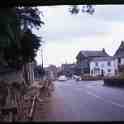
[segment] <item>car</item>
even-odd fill
[[[73,79],[75,79],[77,81],[81,81],[81,77],[76,75],[73,75]]]
[[[57,79],[60,81],[66,81],[67,79],[68,78],[64,75],[62,75]]]

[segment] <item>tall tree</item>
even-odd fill
[[[45,24],[44,23],[40,18],[39,12],[37,8],[27,7],[19,7],[17,8],[7,8],[1,9],[0,14],[1,19],[0,24],[1,27],[0,32],[0,52],[4,53],[4,58],[9,65],[13,64],[14,65],[20,61],[22,63],[27,61],[24,60],[30,60],[24,58],[28,57],[26,58],[30,58],[25,54],[29,53],[27,54],[32,58],[35,56],[40,44],[41,39],[31,32],[32,27],[36,27],[37,28],[41,27],[41,24]],[[28,39],[26,42],[25,38]],[[28,49],[26,49],[24,48],[28,47]],[[24,52],[24,50],[28,51],[26,52]],[[24,57],[25,55],[26,57]],[[34,59],[30,59],[32,60]],[[29,44],[30,42],[30,45]],[[30,47],[30,50],[29,48]],[[33,53],[30,53],[31,52]]]
[[[32,28],[40,28],[43,23],[45,22],[41,21],[40,14],[39,10],[35,7],[14,7],[12,8],[6,8],[0,9],[0,18],[1,16],[0,25],[1,26],[0,33],[0,63],[2,63],[4,65],[8,65],[8,66],[13,68],[20,69],[24,66],[25,68],[26,63],[33,61],[37,51],[40,46],[41,40],[41,38],[37,36],[38,35],[32,33]],[[25,74],[27,75],[26,73],[26,69],[23,70],[25,70]],[[26,75],[25,77],[27,77]]]
[[[26,63],[33,61],[35,56],[36,56],[36,53],[40,45],[41,38],[36,36],[37,35],[33,34],[31,30],[33,27],[38,29],[43,24],[45,23],[41,20],[40,15],[40,11],[35,7],[22,7],[20,8],[16,8],[18,18],[20,19],[21,25],[21,31],[22,29],[21,36],[22,37],[21,42],[22,48],[21,52],[23,55],[22,59],[23,57],[24,73],[25,80],[28,84],[28,80],[26,67]]]

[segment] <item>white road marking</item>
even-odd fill
[[[86,93],[97,98],[102,100],[103,101],[114,105],[121,108],[124,108],[124,105],[122,105],[111,100],[108,100],[101,97],[97,95],[92,92],[87,91]]]

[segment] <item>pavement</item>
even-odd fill
[[[35,114],[34,121],[89,121],[95,121],[93,122],[100,121],[124,121],[124,89],[122,88],[118,88],[108,87],[103,85],[103,81],[79,81],[77,82],[73,80],[70,80],[66,81],[56,81],[54,82],[55,86],[55,89],[52,95],[49,99],[45,104],[40,103],[38,106],[38,103],[36,108]]]

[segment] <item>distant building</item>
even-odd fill
[[[46,66],[45,70],[49,78],[49,75],[51,79],[54,80],[57,78],[57,74],[58,70],[56,66],[55,65],[51,65],[47,67]]]
[[[98,57],[109,57],[109,56],[106,52],[104,48],[103,50],[100,51],[92,50],[87,51],[89,50],[84,50],[80,51],[76,57],[78,68],[79,71],[80,69],[80,74],[90,74],[90,63],[93,58]]]
[[[75,72],[75,70],[76,64],[62,64],[62,66],[61,66],[63,74],[69,77],[71,77]]]

